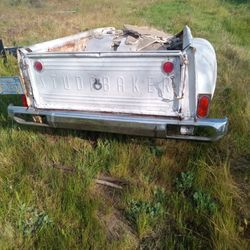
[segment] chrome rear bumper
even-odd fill
[[[134,116],[126,114],[114,114],[87,112],[69,111],[47,110],[40,110],[10,105],[8,108],[8,115],[18,123],[23,124],[59,128],[67,128],[81,130],[87,130],[105,132],[124,134],[144,136],[160,138],[185,139],[188,140],[211,141],[216,141],[223,137],[227,133],[228,122],[227,118],[221,119],[199,119],[195,121],[194,119],[184,120],[180,120],[172,118],[145,116]],[[28,119],[29,116],[37,116],[41,117],[40,121],[44,121],[41,124]]]

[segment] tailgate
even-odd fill
[[[165,116],[177,116],[180,105],[178,97],[182,91],[181,80],[181,59],[182,53],[179,51],[170,52],[161,51],[157,52],[114,52],[110,53],[106,52],[100,53],[30,53],[26,54],[24,59],[30,81],[34,101],[33,106],[39,109],[73,110],[122,113]],[[162,71],[164,62],[172,62],[174,66],[174,70],[168,74]],[[38,63],[37,71],[34,65]]]

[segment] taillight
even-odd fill
[[[36,71],[41,72],[43,68],[43,64],[39,61],[35,61],[34,63],[34,67]]]
[[[21,95],[21,98],[23,107],[27,107],[28,109],[28,104],[27,99],[25,95]]]
[[[168,61],[169,62],[165,62],[162,67],[163,67],[163,71],[166,73],[168,73],[168,74],[172,72],[174,68],[174,64],[173,63]]]
[[[209,109],[210,100],[210,96],[206,95],[200,95],[198,99],[197,112],[197,116],[198,118],[202,118],[207,117]]]

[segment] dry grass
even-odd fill
[[[178,32],[186,24],[191,26],[195,35],[209,39],[216,47],[218,63],[218,83],[211,110],[211,117],[228,116],[230,121],[229,134],[217,144],[203,144],[128,137],[124,136],[62,130],[28,128],[14,124],[7,118],[6,108],[9,103],[18,103],[17,98],[1,97],[0,139],[0,248],[5,249],[34,248],[69,249],[73,248],[86,249],[134,249],[138,244],[141,249],[246,249],[249,242],[249,205],[243,204],[248,201],[243,192],[249,192],[249,173],[250,131],[249,72],[250,62],[249,13],[250,7],[247,1],[212,0],[207,2],[195,0],[187,1],[179,0],[155,1],[151,0],[137,1],[128,0],[119,2],[111,0],[76,1],[1,0],[0,5],[0,24],[1,36],[8,45],[26,45],[51,39],[99,26],[113,26],[120,27],[125,23],[140,25],[151,25],[169,32]],[[126,179],[131,183],[118,193],[110,189],[96,190],[93,179],[100,173]],[[14,59],[9,57],[9,64],[5,67],[0,61],[0,75],[11,75],[19,73]],[[73,173],[54,168],[55,164],[74,169]],[[115,220],[120,226],[112,227]],[[237,164],[241,159],[244,164]]]
[[[79,32],[91,28],[109,26],[122,27],[123,24],[128,22],[134,24],[144,24],[146,22],[136,16],[136,11],[140,8],[145,6],[152,1],[102,1],[98,0],[90,1],[42,1],[42,8],[36,8],[29,4],[25,3],[12,6],[8,3],[12,1],[4,1],[0,3],[0,8],[5,10],[0,16],[1,36],[8,44],[22,44],[33,43],[64,36]],[[6,20],[8,20],[8,25],[5,25]]]

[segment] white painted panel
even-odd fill
[[[154,56],[146,53],[135,55],[121,54],[111,57],[105,57],[100,54],[96,56],[88,56],[87,54],[77,55],[70,54],[69,56],[56,54],[47,56],[32,55],[28,60],[30,77],[36,108],[51,109],[95,111],[153,115],[176,116],[177,114],[179,102],[175,97],[179,94],[180,72],[180,60],[179,55],[169,57],[166,52],[160,55]],[[162,71],[162,64],[166,61],[173,61],[175,70],[169,75]],[[43,65],[43,70],[40,72],[35,71],[33,65],[38,59]]]

